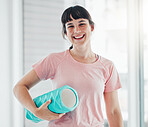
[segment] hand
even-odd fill
[[[45,120],[49,121],[61,118],[64,114],[65,116],[65,113],[61,114],[54,113],[49,110],[47,106],[51,103],[51,100],[48,101],[43,104],[38,108],[35,110],[34,115],[39,118]]]

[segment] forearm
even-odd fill
[[[107,115],[109,123],[109,127],[124,127],[123,124],[122,116],[120,112],[119,111],[115,111],[115,112],[108,114]]]
[[[27,87],[23,86],[16,85],[13,90],[16,97],[23,106],[27,109],[33,113],[34,113],[36,108],[37,108],[35,104],[28,91]]]

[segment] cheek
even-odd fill
[[[71,35],[67,30],[67,37],[69,38]]]
[[[86,31],[87,27],[84,27],[84,26],[79,29],[82,31]]]
[[[68,29],[70,30],[67,30],[67,35],[71,35],[72,34],[72,30]]]
[[[81,30],[82,31],[88,32],[92,30],[88,27],[82,27]]]
[[[66,35],[69,40],[71,40],[71,36],[72,36],[71,32],[67,31],[67,35]]]

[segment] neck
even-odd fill
[[[90,45],[89,48],[80,47],[82,48],[73,46],[73,49],[70,50],[71,55],[77,57],[78,58],[85,59],[94,57],[95,55],[92,51]]]

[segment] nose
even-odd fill
[[[80,26],[75,26],[74,31],[75,33],[79,33],[81,31],[79,27]]]

